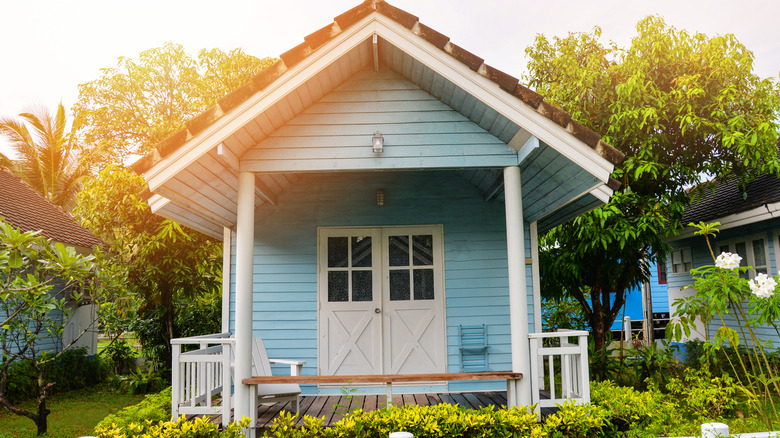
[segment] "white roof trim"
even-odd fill
[[[477,98],[602,181],[607,182],[614,166],[591,148],[551,120],[500,88],[496,83],[474,71],[424,39],[416,35],[398,23],[376,12],[372,13],[348,28],[284,73],[267,87],[246,100],[196,135],[144,173],[150,189],[153,193],[179,172],[194,162],[258,115],[269,108],[303,83],[376,33],[438,73],[460,88]]]

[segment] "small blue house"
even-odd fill
[[[698,202],[688,207],[685,212],[683,223],[720,223],[718,237],[711,240],[715,257],[722,252],[738,253],[742,258],[742,266],[752,266],[749,277],[764,273],[774,276],[780,274],[780,266],[777,256],[780,252],[780,179],[773,175],[763,175],[748,183],[744,190],[740,189],[735,178],[716,183],[713,191],[707,190]],[[694,293],[692,288],[682,290],[686,286],[694,284],[689,272],[692,268],[715,264],[703,236],[693,236],[694,227],[686,227],[678,236],[669,242],[673,249],[667,260],[669,302]],[[762,339],[771,340],[776,348],[780,343],[780,339],[773,328],[759,328],[755,333]],[[691,338],[700,339],[713,335],[714,326],[709,328],[709,334],[700,324],[698,332]]]
[[[666,267],[664,263],[659,264],[652,261],[649,267],[650,276],[647,282],[627,292],[624,305],[620,310],[616,319],[611,327],[611,331],[618,332],[624,331],[623,318],[627,317],[631,319],[633,337],[639,335],[647,341],[650,331],[655,329],[656,335],[660,335],[668,320],[669,304]],[[651,339],[663,339],[654,335]],[[613,339],[621,339],[618,335]]]
[[[509,391],[510,404],[531,404],[529,332],[541,331],[537,235],[607,201],[619,183],[609,176],[624,155],[539,95],[419,21],[416,16],[381,1],[366,1],[304,38],[304,42],[281,55],[280,60],[196,118],[133,166],[148,181],[152,211],[224,241],[226,282],[224,328],[235,335],[236,382],[250,375],[251,336],[263,338],[270,356],[304,360],[303,375],[456,373],[461,370],[460,326],[486,325],[489,369],[522,372],[525,378]],[[439,388],[507,388],[507,381],[428,383]],[[248,387],[240,384],[236,388],[237,415],[247,409]],[[304,393],[337,392],[339,387],[303,386]]]

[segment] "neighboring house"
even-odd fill
[[[714,191],[706,191],[700,201],[688,207],[685,212],[683,223],[720,223],[718,237],[711,240],[715,256],[725,251],[739,254],[742,258],[742,265],[754,267],[748,274],[752,278],[757,273],[766,273],[773,276],[780,274],[780,267],[776,256],[780,251],[780,179],[773,175],[762,175],[748,184],[744,191],[739,189],[735,178],[715,183]],[[693,288],[682,290],[685,286],[694,284],[689,272],[692,268],[715,264],[703,236],[693,236],[694,227],[686,227],[680,234],[669,242],[674,251],[667,258],[668,289],[670,305],[676,298],[693,295]],[[775,346],[780,345],[780,341],[774,329],[759,328],[756,333],[760,338],[772,340]],[[703,328],[699,327],[697,339],[704,339]],[[716,325],[710,328],[709,336],[713,336]]]
[[[303,375],[436,373],[461,371],[460,325],[487,325],[489,370],[517,370],[526,376],[510,392],[510,403],[531,404],[529,332],[541,331],[537,235],[607,201],[619,183],[609,176],[624,156],[585,127],[504,72],[495,69],[406,12],[381,1],[368,1],[336,17],[335,21],[305,37],[304,42],[280,56],[281,60],[192,120],[132,167],[148,181],[152,211],[225,242],[227,292],[223,327],[235,334],[236,383],[250,373],[251,336],[263,337],[269,356],[305,360]],[[456,390],[508,388],[504,381],[432,383],[422,387]],[[236,384],[237,415],[242,415],[249,388]],[[308,385],[303,392],[338,393],[338,389]]]
[[[74,247],[79,253],[86,254],[91,253],[94,247],[101,244],[100,240],[77,223],[72,216],[51,202],[4,167],[0,166],[0,217],[13,226],[24,231],[40,231],[40,234],[53,241]],[[83,331],[88,330],[73,346],[86,347],[91,355],[97,351],[97,328],[90,327],[95,315],[94,305],[82,303],[72,302],[68,304],[73,310],[72,316],[65,327],[61,345],[55,338],[47,337],[42,344],[41,351],[59,351]]]
[[[669,319],[669,304],[666,267],[664,263],[659,264],[652,262],[649,267],[650,277],[647,282],[638,287],[632,289],[627,292],[625,302],[611,328],[614,334],[614,339],[619,341],[621,333],[624,329],[623,318],[630,317],[632,328],[632,336],[647,340],[649,335],[649,331],[653,330],[652,340],[663,339],[664,335],[663,331]]]

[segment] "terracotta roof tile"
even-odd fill
[[[224,113],[219,105],[215,105],[186,122],[186,126],[190,134],[194,135],[201,131],[220,118]],[[164,156],[168,154],[163,154]]]
[[[337,35],[342,31],[336,22],[333,22],[314,32],[304,37],[304,41],[312,48],[315,49],[319,47]]]
[[[571,120],[568,129],[570,133],[590,147],[595,149],[600,139],[600,135],[575,120]]]
[[[518,79],[504,72],[486,64],[483,64],[483,68],[479,71],[484,71],[483,76],[484,76],[496,83],[503,89],[510,92],[514,91],[519,82]]]
[[[279,56],[288,68],[292,67],[304,59],[313,52],[312,48],[310,47],[308,43],[304,41],[298,45],[284,53]]]
[[[452,56],[457,60],[462,63],[468,66],[472,70],[476,72],[484,62],[484,59],[479,57],[455,44],[451,42],[445,47],[445,51]]]
[[[164,158],[184,144],[190,137],[190,133],[186,127],[185,127],[167,137],[166,139],[157,144],[155,148],[158,152],[161,158]]]
[[[6,222],[23,231],[41,231],[42,235],[52,240],[68,245],[92,248],[99,245],[103,242],[78,224],[72,216],[46,199],[46,198],[4,167],[0,166],[0,217],[4,218]]]
[[[418,17],[391,5],[383,1],[376,1],[376,11],[392,19],[407,28],[412,29],[415,24],[419,21]]]
[[[423,24],[418,22],[418,26],[413,29],[415,33],[441,50],[445,50],[445,48],[450,39],[450,38],[427,26]]]
[[[526,104],[530,106],[536,110],[542,102],[543,98],[540,94],[523,85],[518,83],[514,90],[513,89],[512,94],[520,99]]]
[[[248,83],[220,99],[219,106],[207,110],[208,114],[198,116],[187,124],[189,130],[180,131],[162,142],[157,148],[162,157],[167,156],[171,151],[180,146],[191,136],[219,118],[220,112],[225,113],[242,103],[252,95],[268,86],[288,69],[302,61],[320,46],[363,18],[375,11],[397,22],[474,71],[479,73],[497,84],[506,91],[565,129],[574,136],[592,148],[602,157],[615,165],[619,165],[625,157],[623,153],[601,140],[599,135],[572,119],[569,113],[544,101],[542,96],[530,89],[518,83],[517,78],[483,63],[483,59],[450,41],[448,37],[419,22],[418,17],[391,5],[382,0],[367,0],[359,5],[335,17],[334,22],[306,36],[304,42],[282,54],[279,61],[259,73]],[[153,155],[145,157],[133,164],[132,168],[139,173],[143,173],[159,161],[160,157]]]
[[[344,30],[350,26],[374,11],[373,2],[368,0],[355,7],[335,17],[334,21],[339,25],[340,29]]]

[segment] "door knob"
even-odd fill
[[[375,308],[374,312],[378,314],[381,312],[379,308]]]

